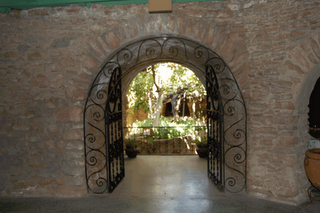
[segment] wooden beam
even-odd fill
[[[172,12],[172,0],[149,0],[149,13],[165,13]]]

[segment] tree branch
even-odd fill
[[[154,85],[155,85],[157,89],[156,92],[161,92],[161,89],[159,87],[156,82],[155,75],[155,69],[154,71],[155,66],[153,65],[152,64],[151,68],[153,76]]]
[[[177,93],[179,95],[187,90],[188,90],[189,86],[188,87],[184,87],[184,88],[178,90],[177,92],[168,94],[164,99],[163,102],[167,102],[170,98],[172,99]]]

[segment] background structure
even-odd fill
[[[106,6],[99,4],[93,4],[89,7],[74,5],[64,7],[40,8],[25,10],[11,10],[8,14],[0,13],[0,171],[0,196],[51,196],[60,197],[81,196],[87,193],[84,168],[83,109],[90,85],[112,52],[128,43],[150,36],[172,35],[179,36],[194,40],[210,48],[223,58],[235,75],[246,102],[248,115],[248,192],[262,198],[291,203],[301,203],[307,199],[306,190],[309,184],[303,168],[304,151],[309,147],[308,120],[308,106],[309,98],[316,81],[320,75],[320,4],[315,0],[302,1],[294,0],[236,0],[232,1],[221,1],[178,3],[173,4],[173,12],[168,14],[149,14],[147,4],[137,4]]]

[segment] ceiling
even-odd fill
[[[85,6],[89,7],[94,3],[100,3],[104,5],[112,5],[127,4],[131,4],[135,3],[144,4],[148,3],[148,0],[0,0],[0,12],[3,13],[9,13],[11,9],[18,9],[16,10],[29,9],[39,7],[48,7],[67,6],[71,4],[78,4],[81,6]],[[172,0],[173,3],[186,2],[211,1],[224,1],[222,0]]]

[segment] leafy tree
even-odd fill
[[[173,119],[176,123],[179,119],[178,113],[181,105],[182,97],[187,98],[190,100],[192,99],[195,101],[202,98],[206,96],[206,91],[201,82],[192,71],[178,64],[172,63],[168,63],[166,64],[173,72],[169,81],[168,88],[169,88],[168,92],[166,99],[171,98],[172,111]]]
[[[206,91],[201,82],[192,71],[178,64],[172,63],[164,63],[160,64],[156,64],[148,67],[137,75],[130,85],[127,95],[129,103],[129,109],[131,106],[136,113],[140,108],[147,112],[152,121],[153,126],[159,126],[159,119],[163,103],[171,99],[173,119],[174,122],[178,122],[179,118],[178,114],[182,98],[185,98],[197,100],[206,95]]]

